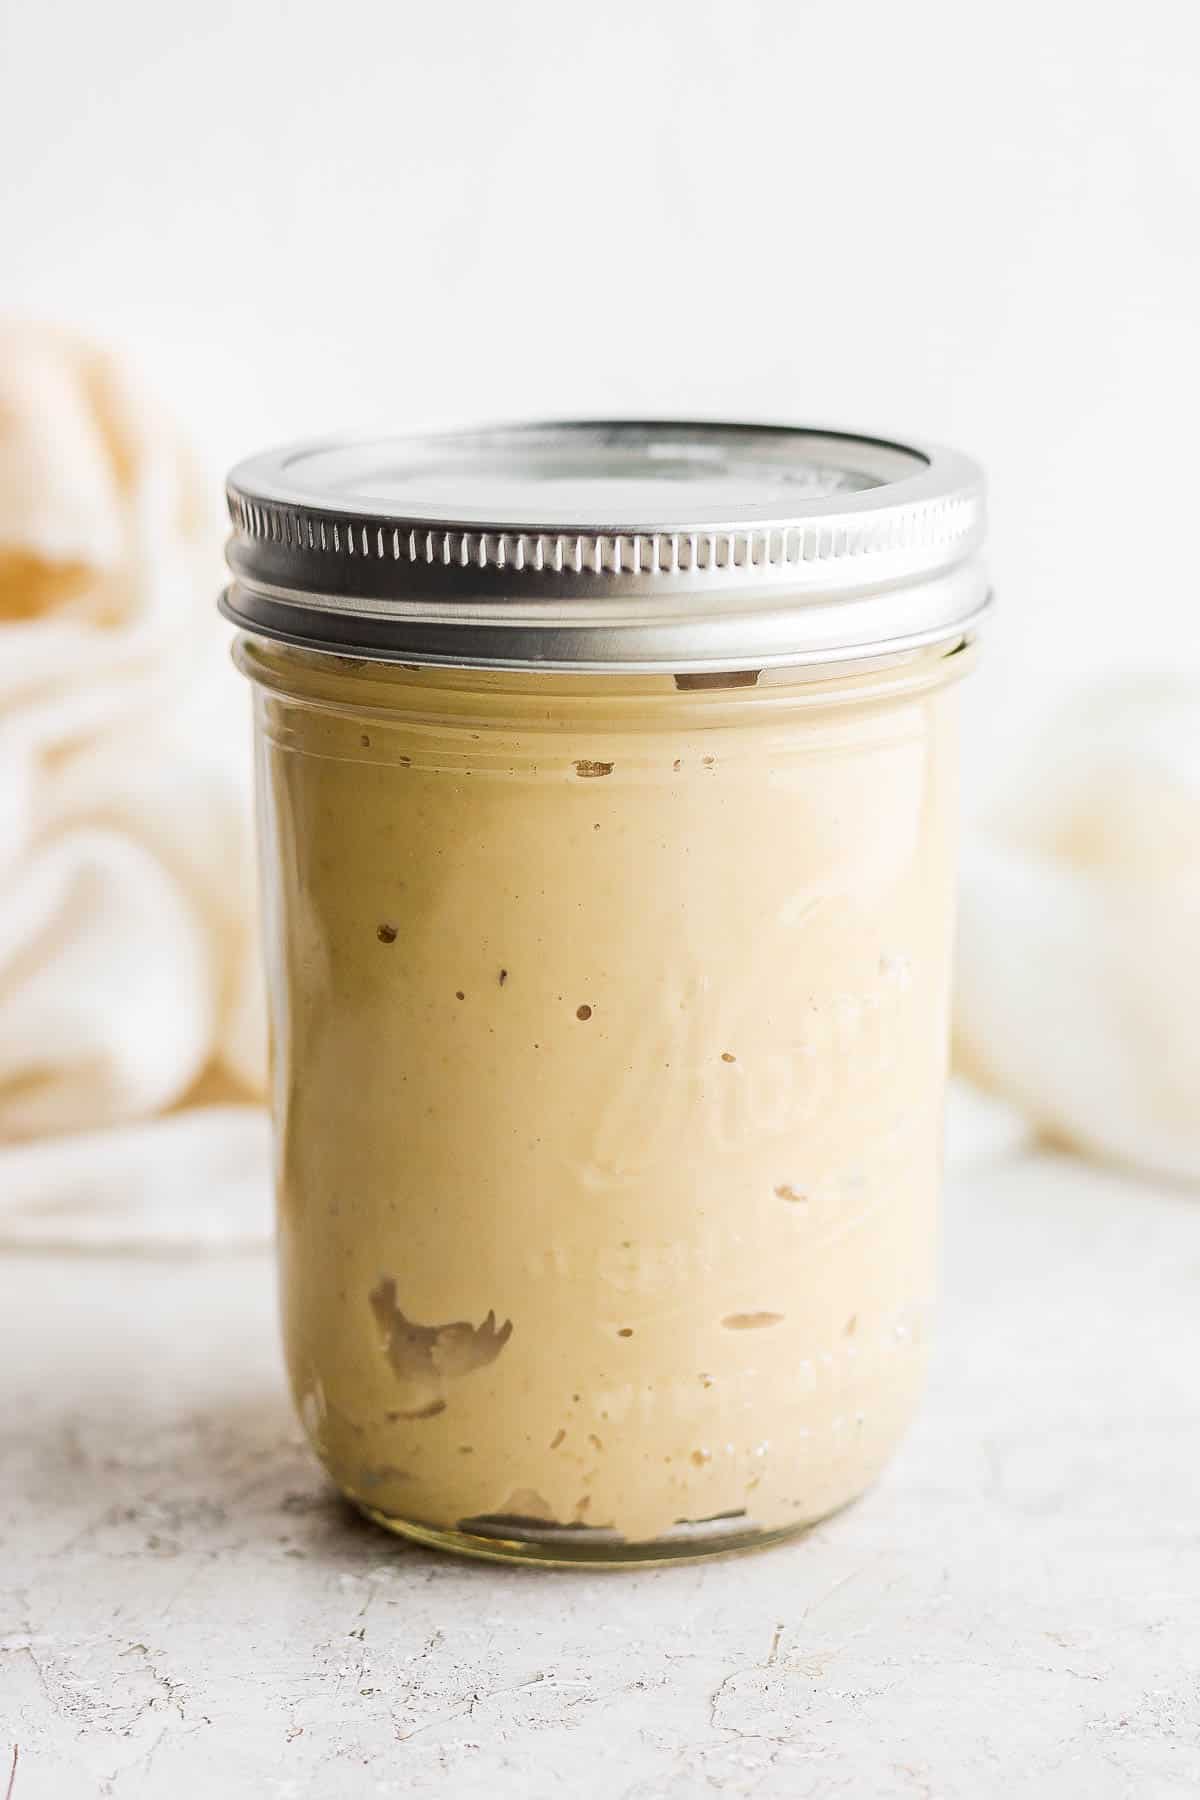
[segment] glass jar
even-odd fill
[[[425,1542],[494,1558],[581,1564],[645,1563],[753,1547],[796,1533],[856,1497],[880,1472],[920,1393],[934,1274],[952,910],[957,687],[985,596],[978,478],[960,458],[853,439],[751,428],[622,425],[534,427],[391,444],[314,446],[242,466],[231,486],[237,660],[255,684],[264,911],[273,1034],[281,1280],[288,1369],[306,1431],[338,1487],[380,1524]]]

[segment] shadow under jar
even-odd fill
[[[564,1564],[640,1564],[751,1548],[800,1531],[862,1493],[894,1450],[919,1397],[934,1276],[952,916],[957,682],[986,603],[981,482],[973,464],[948,451],[776,427],[618,423],[515,427],[426,438],[308,444],[245,463],[232,475],[229,615],[240,627],[236,659],[255,684],[262,881],[273,1042],[281,1279],[287,1359],[299,1411],[318,1454],[342,1491],[380,1524],[433,1545],[499,1559]]]

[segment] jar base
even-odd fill
[[[395,1535],[450,1554],[497,1563],[595,1571],[664,1567],[746,1554],[797,1539],[855,1503],[857,1495],[817,1517],[774,1529],[761,1529],[726,1519],[679,1525],[668,1535],[642,1542],[628,1542],[616,1534],[592,1528],[519,1528],[514,1521],[474,1531],[436,1527],[385,1514],[354,1496],[349,1496],[358,1510],[372,1522]]]

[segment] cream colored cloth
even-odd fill
[[[191,1107],[151,1121],[44,1139],[0,1150],[0,1239],[27,1248],[135,1249],[225,1247],[266,1242],[272,1230],[269,1129],[265,1108],[243,1104]]]
[[[1020,771],[986,838],[966,853],[962,880],[956,992],[956,1039],[961,1068],[1020,1107],[1041,1131],[1090,1154],[1172,1178],[1200,1182],[1200,688],[1188,681],[1142,678],[1106,688],[1070,708]]]
[[[213,610],[220,577],[219,526],[213,498],[178,441],[113,359],[59,332],[10,327],[0,331],[0,1224],[35,1189],[33,1139],[144,1121],[179,1103],[202,1077],[211,1090],[245,1097],[259,1093],[265,1056],[254,942],[247,697],[227,663],[226,635]],[[89,1139],[100,1181],[108,1140]],[[58,1150],[47,1150],[44,1166],[52,1184]],[[127,1140],[113,1170],[127,1166]]]

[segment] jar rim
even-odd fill
[[[295,444],[241,462],[228,479],[231,584],[221,602],[226,615],[248,630],[302,646],[385,660],[486,667],[702,672],[845,660],[961,636],[984,612],[990,597],[981,553],[985,527],[983,478],[974,462],[952,450],[818,428],[697,421],[547,421],[389,438],[346,437]]]

